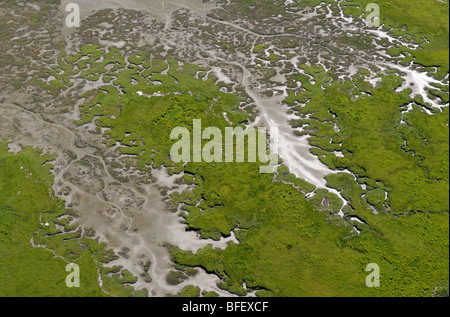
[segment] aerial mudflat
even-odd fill
[[[437,297],[448,296],[449,266],[449,8],[448,1],[289,0],[261,1],[222,0],[212,1],[130,1],[37,0],[3,2],[0,11],[0,242],[0,296],[151,297]],[[217,307],[186,302],[188,310]]]

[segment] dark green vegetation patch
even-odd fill
[[[111,274],[110,269],[103,267],[103,263],[107,263],[116,258],[114,252],[96,240],[81,237],[81,231],[75,226],[69,224],[73,218],[71,212],[66,210],[63,202],[55,196],[52,187],[54,181],[50,170],[51,166],[48,162],[55,157],[27,147],[16,155],[8,151],[7,141],[0,141],[0,279],[1,283],[0,296],[18,297],[75,297],[116,295],[121,296],[139,295],[129,284],[133,284],[133,279],[129,277],[120,279],[115,275]],[[80,268],[80,287],[66,287],[66,278],[70,272],[65,272],[68,263],[77,263]],[[98,281],[100,277],[104,283],[101,289]],[[65,230],[59,229],[62,225]]]
[[[253,289],[261,296],[380,296],[393,295],[413,296],[432,295],[436,286],[445,284],[448,278],[448,195],[448,175],[438,166],[432,175],[426,169],[427,160],[413,155],[401,146],[406,135],[420,133],[439,138],[439,134],[426,129],[401,131],[399,124],[402,106],[409,101],[407,92],[396,95],[393,91],[399,83],[399,77],[387,76],[377,90],[371,89],[372,96],[353,101],[346,90],[348,83],[332,85],[323,92],[311,86],[315,98],[305,110],[311,112],[313,119],[298,123],[313,125],[317,128],[312,142],[326,150],[342,150],[347,155],[327,162],[337,168],[348,168],[360,177],[359,181],[367,186],[365,191],[347,173],[328,177],[329,186],[337,188],[349,202],[344,220],[332,215],[339,209],[330,194],[331,208],[323,208],[319,201],[305,199],[303,192],[315,190],[306,184],[297,184],[297,189],[288,183],[295,183],[295,177],[286,182],[274,182],[273,175],[261,175],[257,163],[191,163],[180,167],[170,161],[170,130],[177,125],[192,128],[192,119],[202,118],[207,126],[225,127],[229,124],[223,119],[222,112],[227,111],[233,123],[245,122],[245,116],[236,107],[238,101],[235,96],[217,91],[211,79],[204,81],[193,77],[200,68],[187,64],[181,66],[174,60],[151,59],[147,67],[135,64],[112,75],[117,77],[115,82],[125,94],[119,94],[117,87],[105,86],[91,95],[82,107],[83,118],[80,124],[91,121],[95,116],[98,126],[112,129],[104,134],[109,146],[121,141],[123,152],[137,156],[140,168],[158,167],[164,163],[172,173],[186,172],[190,183],[196,184],[194,191],[173,196],[175,202],[183,204],[183,213],[190,230],[196,230],[205,238],[219,239],[234,232],[241,244],[232,244],[222,251],[208,247],[195,254],[173,247],[172,252],[175,261],[185,266],[199,266],[223,279],[219,287],[243,296]],[[406,121],[436,120],[435,130],[443,130],[448,112],[425,118],[419,107],[404,117]],[[382,277],[380,289],[365,286],[366,265],[375,262],[380,266]],[[424,156],[433,148],[420,149],[418,141],[409,144]],[[362,233],[356,234],[350,225],[352,216],[358,216],[363,222],[352,222]],[[440,152],[449,140],[441,137],[434,144]],[[166,76],[152,70],[152,63],[168,70]],[[336,121],[342,129],[340,133],[330,133]],[[321,86],[320,71],[317,71],[317,86]],[[368,133],[361,133],[361,129],[370,129],[373,137]],[[378,214],[373,213],[368,203],[378,210]],[[389,193],[388,201],[384,201],[385,190]],[[186,293],[199,293],[191,287]],[[156,79],[165,85],[152,84]],[[373,97],[380,101],[375,108]],[[328,137],[337,137],[331,144]],[[335,119],[329,111],[337,114]]]

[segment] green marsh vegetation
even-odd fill
[[[96,240],[81,237],[81,231],[70,223],[74,215],[72,211],[65,209],[64,202],[56,197],[52,188],[53,180],[50,163],[55,157],[32,148],[26,148],[16,154],[8,152],[7,141],[0,141],[0,252],[2,256],[0,260],[0,296],[15,297],[99,297],[111,295],[116,296],[139,296],[141,292],[135,292],[131,285],[136,281],[132,275],[119,267],[112,269],[102,266],[117,257],[112,250],[106,248],[106,244],[100,243]],[[77,263],[80,268],[80,288],[70,288],[66,286],[66,278],[69,273],[65,270],[68,263]],[[98,282],[99,273],[104,284],[101,289]]]
[[[97,282],[97,267],[93,259],[102,259],[102,251],[99,247],[98,254],[95,258],[91,250],[83,250],[77,232],[62,234],[56,225],[61,223],[60,217],[66,214],[63,202],[55,198],[52,189],[53,180],[50,171],[50,165],[45,163],[55,158],[49,155],[40,153],[33,149],[27,148],[15,155],[7,151],[7,142],[1,141],[0,145],[0,252],[2,256],[0,262],[0,278],[2,282],[0,292],[1,296],[104,296]],[[80,288],[68,288],[65,283],[68,274],[65,270],[66,265],[71,262],[77,263],[80,267]],[[41,248],[33,248],[29,239],[33,239],[35,245],[45,245],[49,250]],[[54,257],[51,250],[68,261]],[[49,223],[48,228],[43,224]]]
[[[345,14],[357,18],[361,16],[365,18],[370,12],[365,11],[367,4],[374,3],[379,5],[381,22],[384,31],[391,32],[395,36],[402,36],[405,40],[421,45],[417,50],[404,47],[396,47],[406,55],[400,58],[406,62],[413,61],[424,66],[438,66],[438,71],[436,76],[442,78],[446,75],[449,69],[449,18],[449,5],[447,1],[408,0],[388,1],[366,0],[347,0],[339,2]],[[259,21],[253,26],[261,33],[266,33],[263,29],[271,29],[279,23],[279,15],[283,16],[284,21],[289,21],[286,26],[290,32],[294,32],[297,21],[292,18],[293,14],[287,14],[284,0],[267,1],[253,0],[242,1],[234,0],[226,3],[227,18],[231,20],[240,18],[250,22]],[[323,8],[329,4],[332,11],[336,16],[340,12],[335,0],[302,0],[289,5],[289,12],[303,11],[305,7],[309,7],[311,12],[314,7],[322,4]],[[342,40],[352,40],[352,38],[344,38]],[[256,47],[256,54],[260,47]],[[361,41],[354,43],[360,45]],[[263,19],[265,23],[260,23]]]
[[[298,120],[296,124],[303,127],[306,133],[311,135],[310,143],[321,150],[315,150],[322,162],[333,168],[341,170],[348,169],[359,177],[361,183],[365,183],[370,188],[381,188],[389,193],[388,203],[392,213],[403,213],[407,211],[428,211],[433,212],[448,211],[448,107],[436,115],[428,115],[422,111],[419,105],[414,106],[412,111],[404,114],[404,123],[400,124],[402,112],[411,101],[408,90],[401,93],[393,91],[402,81],[396,75],[384,77],[381,86],[370,90],[370,95],[365,95],[355,99],[356,92],[351,82],[330,85],[328,89],[315,95],[317,89],[310,92],[312,99],[304,108],[300,107],[294,108],[302,114],[312,114],[310,119]],[[336,157],[333,151],[341,151],[345,157]],[[339,132],[334,131],[335,123],[341,128]],[[321,84],[319,77],[314,78]]]
[[[381,22],[386,30],[392,29],[392,33],[396,36],[403,36],[411,39],[415,44],[420,44],[420,48],[415,50],[411,49],[406,49],[414,58],[414,62],[426,66],[438,66],[437,77],[444,77],[449,69],[449,42],[448,38],[449,30],[449,5],[448,1],[405,0],[397,1],[348,0],[342,3],[346,14],[351,14],[356,17],[360,15],[368,3],[377,3],[380,7]]]
[[[326,196],[326,191],[307,201],[303,193],[315,190],[308,184],[302,183],[282,169],[276,174],[279,181],[274,183],[274,175],[259,174],[258,163],[191,163],[181,166],[170,161],[169,152],[174,141],[169,138],[172,127],[182,126],[192,129],[192,120],[201,118],[205,126],[225,127],[229,125],[221,114],[225,111],[234,125],[246,122],[246,114],[237,108],[240,99],[235,95],[220,92],[211,78],[204,80],[194,78],[196,71],[207,71],[191,64],[180,65],[174,60],[150,59],[150,63],[134,64],[110,74],[117,80],[87,95],[87,102],[81,106],[82,114],[81,124],[95,120],[99,127],[111,128],[104,134],[107,145],[122,144],[122,152],[138,157],[137,167],[145,169],[167,166],[170,173],[184,172],[186,181],[195,184],[193,191],[173,195],[173,202],[182,204],[183,216],[190,230],[197,230],[203,238],[219,239],[234,232],[241,244],[231,244],[224,251],[207,247],[194,254],[172,247],[173,261],[183,266],[200,267],[222,278],[221,288],[243,296],[250,290],[258,290],[258,296],[414,296],[432,295],[436,286],[445,284],[448,278],[448,177],[445,173],[445,165],[436,168],[431,161],[410,154],[411,149],[402,148],[405,139],[411,140],[407,147],[414,147],[421,157],[432,157],[448,143],[441,130],[445,128],[448,112],[432,116],[437,125],[415,125],[415,129],[399,126],[401,111],[409,99],[407,92],[394,93],[401,80],[394,75],[384,77],[381,87],[369,89],[371,95],[355,99],[347,89],[354,86],[347,82],[330,85],[323,92],[319,87],[327,77],[318,69],[311,71],[316,81],[305,94],[311,101],[303,111],[312,114],[311,118],[297,123],[311,127],[312,143],[319,146],[334,168],[347,169],[358,175],[358,182],[366,184],[365,190],[347,174],[336,174],[328,178],[329,186],[337,189],[350,202],[344,219],[356,216],[364,222],[355,224],[361,233],[357,234],[347,222],[333,215],[340,205],[329,195],[330,209],[319,208],[317,198]],[[366,265],[373,262],[380,264],[383,285],[376,289],[365,286]],[[430,118],[421,112],[419,107],[403,117],[408,123],[425,122]],[[428,135],[433,146],[421,146],[424,141],[419,135]],[[342,150],[344,158],[331,157],[331,150]],[[184,293],[198,295],[198,290],[191,288]],[[339,133],[333,131],[335,120],[341,129]],[[383,201],[385,190],[389,193],[388,202]],[[432,178],[427,166],[434,166]],[[379,211],[375,215],[367,202]],[[166,75],[161,74],[161,70],[168,70]],[[446,156],[441,158],[444,165]]]
[[[72,85],[71,76],[79,76],[93,82],[101,77],[108,84],[85,94],[86,102],[81,107],[80,125],[95,120],[98,126],[110,128],[104,135],[104,142],[110,146],[120,143],[122,152],[136,157],[137,167],[145,169],[167,166],[170,174],[184,172],[186,182],[195,185],[192,191],[174,194],[173,202],[182,204],[183,216],[190,230],[197,230],[203,238],[219,239],[234,232],[240,243],[229,245],[224,251],[207,247],[194,254],[175,247],[171,250],[175,262],[183,267],[200,267],[222,278],[221,288],[240,295],[256,289],[259,296],[432,296],[448,294],[448,108],[432,115],[424,114],[422,99],[411,100],[408,90],[397,94],[394,89],[401,84],[401,78],[393,74],[384,76],[380,85],[374,89],[366,80],[363,71],[353,80],[330,83],[333,74],[326,74],[320,66],[299,65],[315,79],[313,85],[304,74],[293,75],[291,79],[300,81],[305,91],[291,91],[287,101],[298,114],[311,114],[311,118],[297,121],[311,136],[312,152],[333,169],[351,171],[356,177],[343,173],[327,176],[328,185],[338,190],[349,203],[343,220],[334,215],[340,206],[335,196],[324,190],[317,190],[315,195],[307,199],[303,195],[315,190],[311,185],[297,179],[281,166],[275,175],[259,175],[259,163],[190,163],[185,166],[171,162],[169,155],[172,142],[169,137],[172,127],[181,126],[191,129],[193,119],[202,119],[204,126],[227,127],[224,111],[233,125],[245,124],[249,114],[238,109],[239,96],[221,92],[212,79],[204,80],[194,78],[196,73],[203,78],[207,69],[188,64],[180,65],[176,59],[150,58],[149,52],[140,52],[125,58],[120,50],[89,45],[82,48],[79,54],[68,56],[61,52],[56,66],[41,74],[34,84],[57,95],[61,90]],[[77,233],[57,234],[56,221],[67,227],[68,222],[57,218],[65,213],[61,203],[49,196],[52,183],[45,158],[28,149],[16,155],[6,152],[6,145],[2,145],[0,160],[2,190],[0,194],[2,253],[1,278],[9,287],[7,294],[52,294],[57,291],[72,296],[83,295],[77,291],[95,296],[103,294],[96,283],[96,264],[115,257],[94,240],[79,240]],[[405,35],[421,45],[422,49],[392,48],[389,52],[406,61],[413,60],[421,65],[438,67],[437,77],[443,77],[448,71],[448,5],[436,1],[403,1],[380,3],[382,21],[397,35]],[[31,248],[29,241],[35,230],[34,243],[45,245],[67,259],[79,263],[86,274],[82,282],[92,286],[88,289],[72,290],[65,287],[65,262],[54,257],[49,250]],[[122,296],[132,296],[131,287],[123,288],[123,284],[132,284],[135,278],[115,267],[100,269],[106,291]],[[268,1],[244,1],[245,10],[239,9],[251,19],[255,12],[278,16],[281,8]],[[381,270],[381,288],[367,288],[365,266],[370,263],[378,263]],[[344,11],[359,17],[369,0],[341,2]],[[10,172],[23,166],[47,183],[32,183],[32,179]],[[25,200],[17,199],[15,182],[30,193]],[[200,296],[199,288],[188,287],[180,295]],[[352,223],[361,231],[358,235],[350,224],[352,216],[360,218],[364,223]],[[437,96],[448,102],[448,87],[442,87]],[[40,228],[40,213],[49,224],[49,228]],[[404,114],[401,124],[402,112],[414,100],[413,110]],[[321,1],[309,0],[298,4],[313,6]],[[296,102],[308,101],[306,108],[296,107]],[[323,196],[329,200],[329,209],[322,206]],[[254,53],[261,53],[265,45],[255,47]],[[334,151],[340,151],[344,157],[334,156]],[[46,83],[50,75],[56,79]],[[20,264],[33,262],[36,266]],[[333,130],[336,123],[340,132]],[[90,246],[86,251],[81,244]]]

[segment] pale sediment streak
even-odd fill
[[[379,28],[375,30],[371,29],[367,29],[366,31],[375,35],[379,38],[382,39],[387,39],[391,44],[395,44],[397,42],[406,47],[414,49],[418,48],[418,45],[416,44],[410,43],[406,43],[398,39],[393,37],[387,33],[387,32],[382,29],[382,26],[379,27]]]
[[[395,91],[399,92],[409,88],[412,90],[410,97],[413,98],[418,95],[422,96],[424,102],[430,105],[431,107],[436,108],[442,111],[442,108],[448,106],[448,103],[444,105],[438,104],[438,102],[428,97],[427,89],[438,89],[437,87],[433,87],[432,84],[444,85],[445,84],[429,76],[424,72],[420,72],[416,70],[402,66],[390,63],[382,63],[382,65],[399,70],[401,72],[406,74],[403,85]],[[430,114],[432,113],[426,112]]]
[[[278,145],[277,154],[282,158],[283,162],[296,177],[303,179],[312,184],[318,188],[323,188],[336,195],[342,200],[343,205],[339,213],[341,217],[344,215],[342,208],[348,203],[336,189],[328,187],[325,176],[339,172],[331,170],[314,155],[310,152],[311,146],[308,141],[308,136],[299,137],[294,134],[294,130],[289,121],[298,117],[288,114],[289,108],[283,101],[288,96],[285,88],[283,94],[277,95],[271,98],[263,98],[254,93],[249,86],[248,78],[252,75],[243,65],[235,62],[231,63],[243,68],[243,75],[242,84],[250,98],[254,101],[261,113],[255,122],[248,127],[263,124],[270,130],[278,128]],[[284,87],[279,87],[282,91]]]

